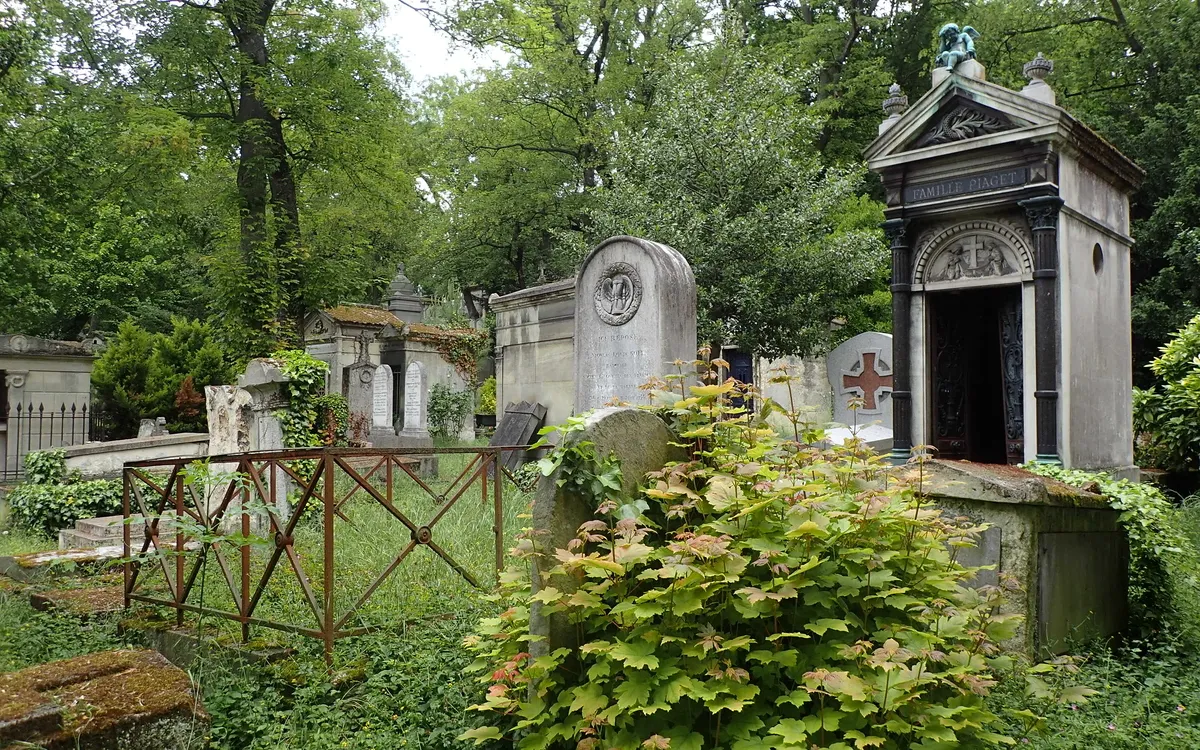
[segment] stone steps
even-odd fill
[[[123,541],[124,518],[120,515],[114,515],[77,520],[74,527],[58,531],[58,546],[60,550],[75,549],[89,549],[112,545],[121,545]],[[138,546],[144,538],[145,532],[141,516],[133,516],[130,523],[131,541]],[[159,532],[164,535],[170,533],[172,526],[171,518],[162,518],[159,522]]]

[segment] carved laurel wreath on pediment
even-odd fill
[[[941,118],[933,128],[926,132],[915,144],[916,148],[959,141],[1012,129],[1014,124],[1004,118],[991,115],[977,108],[961,104]]]

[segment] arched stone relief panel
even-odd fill
[[[913,283],[919,284],[969,281],[973,279],[991,279],[1012,276],[1014,281],[1032,274],[1034,263],[1030,243],[1018,228],[1001,221],[991,220],[976,220],[954,224],[948,227],[933,227],[924,234],[919,244],[919,252],[914,264]]]

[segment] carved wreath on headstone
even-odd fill
[[[633,318],[639,308],[642,296],[642,284],[637,270],[629,263],[619,262],[607,267],[598,279],[594,292],[594,305],[600,319],[607,324],[614,326],[623,325]]]

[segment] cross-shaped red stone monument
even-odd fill
[[[863,395],[863,409],[868,412],[877,409],[876,391],[881,388],[892,388],[893,378],[891,374],[885,375],[880,374],[875,368],[877,356],[876,352],[861,352],[861,358],[863,366],[858,375],[842,374],[843,393],[851,389],[860,389]]]

